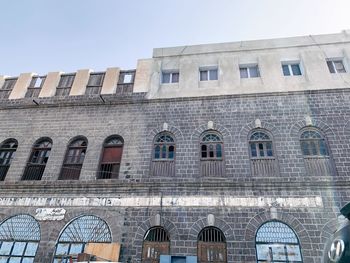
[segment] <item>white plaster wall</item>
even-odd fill
[[[347,31],[339,34],[312,36],[278,39],[204,45],[155,49],[153,63],[149,59],[147,65],[149,78],[156,76],[156,81],[150,81],[148,87],[143,86],[144,91],[148,90],[148,98],[163,98],[219,95],[232,94],[246,94],[270,92],[349,88],[350,78],[350,36]],[[257,63],[259,67],[261,78],[241,79],[239,72],[239,65],[253,64]],[[218,66],[219,77],[217,81],[199,81],[199,67]],[[348,72],[340,74],[330,74],[326,62],[326,58],[342,58]],[[284,76],[281,64],[286,61],[300,61],[302,76]],[[173,84],[160,84],[160,77],[161,71],[171,69],[180,71],[179,83]]]

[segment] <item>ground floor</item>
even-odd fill
[[[88,243],[117,243],[121,246],[119,260],[121,262],[169,262],[240,262],[245,263],[278,261],[279,262],[291,262],[320,263],[323,255],[324,245],[342,220],[339,216],[339,201],[346,200],[346,195],[343,199],[333,192],[317,191],[306,191],[301,195],[283,190],[277,195],[276,191],[257,194],[251,191],[238,192],[218,191],[214,194],[201,190],[201,193],[168,194],[164,193],[139,193],[124,195],[119,194],[106,196],[94,194],[76,196],[62,195],[35,197],[29,194],[24,194],[20,197],[0,197],[1,216],[0,235],[0,262],[66,262],[70,255],[75,255],[83,251]]]

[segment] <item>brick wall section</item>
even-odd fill
[[[0,142],[10,137],[18,140],[19,146],[5,182],[0,182],[1,191],[0,197],[27,196],[36,197],[45,196],[68,197],[81,196],[141,196],[166,194],[175,196],[210,195],[219,196],[232,195],[240,197],[298,197],[319,195],[323,197],[324,208],[287,208],[277,207],[278,218],[291,226],[297,234],[301,243],[304,262],[320,262],[324,241],[336,225],[335,221],[340,207],[350,201],[350,190],[347,182],[350,169],[350,127],[349,123],[350,109],[349,103],[350,93],[347,89],[335,91],[302,92],[258,95],[209,97],[178,99],[144,100],[143,95],[118,97],[105,94],[105,103],[97,96],[80,96],[65,98],[38,98],[39,106],[34,105],[31,99],[3,101],[0,107]],[[95,214],[106,220],[112,231],[113,241],[122,243],[121,262],[140,262],[143,237],[156,214],[161,214],[162,222],[171,235],[171,253],[175,255],[196,255],[196,238],[201,227],[205,226],[208,213],[215,215],[217,226],[224,232],[227,239],[228,262],[255,262],[254,232],[264,221],[272,219],[270,208],[233,207],[166,207],[122,208],[118,207],[78,208],[68,207],[65,220],[55,222],[40,222],[42,237],[36,262],[51,262],[56,241],[64,225],[76,216],[83,214]],[[307,176],[301,152],[298,132],[305,124],[305,116],[310,116],[314,124],[326,135],[337,173],[333,176]],[[274,177],[251,177],[247,137],[256,119],[260,119],[263,127],[272,134],[279,166],[280,174]],[[199,136],[206,128],[209,121],[213,121],[215,129],[223,135],[226,172],[222,178],[202,178],[199,173]],[[169,131],[173,132],[176,138],[176,177],[153,178],[149,175],[154,134],[163,130],[163,123],[167,123]],[[121,135],[125,141],[119,179],[95,181],[103,140],[113,134]],[[80,179],[74,183],[57,181],[69,140],[80,134],[88,139],[88,147]],[[54,142],[42,182],[19,182],[30,154],[33,143],[41,137],[50,137]],[[19,213],[35,214],[36,207],[7,208],[3,207],[0,220]]]

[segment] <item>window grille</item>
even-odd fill
[[[17,81],[17,78],[8,78],[6,79],[5,79],[4,83],[0,90],[0,98],[6,99],[10,97],[9,96],[15,85]]]
[[[80,175],[81,169],[83,165],[84,160],[86,153],[87,148],[87,144],[88,144],[86,139],[79,138],[70,143],[68,147],[64,162],[61,173],[59,179],[62,180],[78,180]]]
[[[28,88],[25,96],[26,98],[37,97],[39,96],[40,92],[46,78],[46,76],[36,76],[34,77],[33,77],[30,84]]]
[[[52,143],[51,139],[43,139],[34,144],[31,155],[28,162],[23,175],[22,180],[41,180],[43,174],[51,151]]]
[[[120,167],[123,149],[123,139],[118,136],[114,136],[109,138],[104,142],[101,159],[100,163],[100,167],[98,173],[98,179],[105,179],[118,178]]]
[[[102,73],[91,73],[89,78],[88,83],[86,87],[86,91],[85,94],[90,95],[95,94],[99,94],[102,86],[103,84],[105,74],[104,72]]]
[[[68,96],[70,92],[72,86],[75,78],[75,74],[64,74],[66,75],[61,75],[61,77],[58,85],[56,89],[56,96]]]
[[[12,139],[8,139],[1,144],[0,149],[0,181],[3,181],[5,178],[12,161],[12,160],[15,156],[15,152],[16,152],[18,146],[18,142],[16,140]]]
[[[0,262],[8,263],[13,262],[34,262],[35,257],[40,239],[40,227],[38,223],[32,216],[28,215],[20,214],[12,217],[4,221],[0,226]]]
[[[211,262],[218,263],[222,263],[227,262],[226,239],[222,231],[217,228],[213,227],[206,227],[199,233],[198,238],[198,262],[202,263]]]
[[[90,215],[79,217],[70,222],[64,229],[56,245],[56,247],[54,259],[54,263],[69,263],[70,257],[76,257],[78,254],[83,252],[85,247],[87,243],[91,242],[98,243],[108,243],[112,242],[111,233],[109,228],[105,221],[95,216]]]
[[[163,227],[154,227],[150,229],[149,229],[146,234],[144,238],[143,245],[142,258],[142,262],[153,263],[159,263],[160,254],[161,255],[165,255],[169,254],[170,248],[170,240],[168,234],[164,229]]]
[[[284,223],[276,221],[271,221],[262,225],[258,230],[256,236],[256,242],[257,262],[289,262],[302,263],[302,258],[299,241],[296,235],[292,229]]]

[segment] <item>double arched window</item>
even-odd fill
[[[212,132],[208,132],[203,135],[201,139],[201,159],[204,160],[222,160],[223,156],[223,143],[221,137],[219,134]]]
[[[302,258],[299,241],[296,235],[292,229],[287,225],[281,222],[277,221],[270,221],[263,224],[258,230],[256,234],[256,244],[257,262],[288,262],[303,263]]]
[[[43,174],[50,155],[51,150],[52,146],[52,140],[48,138],[44,138],[37,141],[34,145],[28,162],[23,175],[22,180],[41,180]]]
[[[306,130],[301,133],[300,140],[302,152],[304,156],[329,156],[329,152],[328,149],[327,144],[324,137],[317,131],[315,130]]]
[[[64,161],[64,162],[59,179],[64,180],[78,180],[80,175],[86,153],[88,143],[86,138],[81,137],[74,140],[69,144]]]
[[[224,166],[223,141],[221,136],[219,133],[212,131],[207,132],[203,133],[200,139],[200,162],[201,160],[200,168],[202,176],[220,176],[224,175]]]
[[[157,135],[154,140],[153,150],[152,152],[153,156],[152,160],[151,173],[154,176],[173,176],[175,173],[175,140],[172,134],[166,132],[162,132]]]
[[[7,139],[9,140],[5,140],[0,146],[0,181],[3,181],[5,178],[11,164],[13,158],[14,158],[16,150],[17,150],[18,144],[17,140],[13,139]]]
[[[270,137],[266,132],[260,131],[259,130],[253,132],[250,137],[249,143],[250,147],[250,153],[252,158],[267,158],[272,157],[274,156],[273,151],[272,141]]]
[[[111,136],[104,141],[103,147],[98,174],[98,179],[105,179],[118,178],[120,167],[123,149],[123,145],[124,143],[123,139],[119,136]]]
[[[202,229],[198,236],[198,262],[201,263],[215,262],[216,263],[226,263],[227,261],[226,239],[224,235],[221,230],[215,227],[207,227]]]
[[[170,251],[170,239],[168,234],[163,227],[159,226],[151,228],[150,228],[145,235],[143,242],[142,257],[142,263],[159,263],[160,257],[160,255],[168,255]]]
[[[175,143],[174,139],[170,134],[166,133],[160,133],[162,134],[157,135],[155,139],[154,146],[154,160],[173,160],[175,157]]]
[[[327,145],[327,141],[320,131],[314,128],[308,128],[301,131],[300,137],[300,141],[301,149],[303,156],[307,174],[312,176],[333,175],[336,173],[335,167],[332,158],[330,157],[330,153]]]
[[[38,222],[30,215],[21,214],[12,217],[8,219],[1,223],[0,228],[0,262],[8,262],[6,263],[15,262],[30,262],[28,263],[34,262],[34,260],[41,237],[40,232],[40,227]]]
[[[251,170],[253,176],[274,176],[278,175],[279,168],[278,165],[277,160],[275,160],[272,137],[267,131],[258,129],[252,131],[249,136],[249,148],[251,164]]]
[[[70,222],[64,229],[59,238],[57,243],[54,258],[54,263],[69,263],[71,257],[75,257],[76,255],[83,252],[86,244],[90,242],[95,243],[111,243],[112,241],[111,233],[107,223],[97,216],[88,215],[79,217]]]

